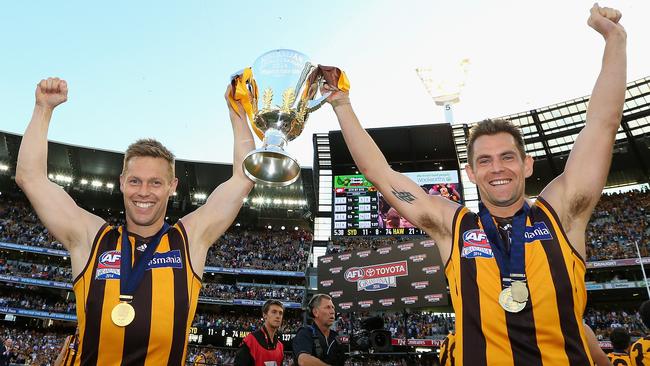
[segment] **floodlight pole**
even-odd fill
[[[650,299],[650,287],[648,284],[648,282],[642,259],[639,248],[637,239],[636,241],[635,239],[634,242],[639,260],[639,264],[641,268],[645,286],[648,294],[648,298]]]

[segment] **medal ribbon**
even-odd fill
[[[479,216],[485,233],[487,237],[500,271],[503,287],[509,287],[512,280],[525,281],[526,277],[525,270],[525,243],[526,221],[530,207],[525,201],[523,207],[517,212],[513,218],[510,251],[510,256],[505,251],[505,246],[498,232],[495,222],[487,208],[481,203],[479,203]]]
[[[153,257],[156,249],[165,233],[170,229],[170,225],[165,222],[162,227],[147,246],[142,256],[138,259],[133,267],[131,264],[132,251],[130,242],[128,238],[128,232],[125,224],[122,228],[122,240],[120,264],[120,296],[125,295],[132,296],[135,292],[143,278],[147,265]]]

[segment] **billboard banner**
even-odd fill
[[[375,250],[364,250],[339,254],[326,255],[319,258],[318,269],[318,292],[330,294],[338,311],[383,310],[389,310],[405,308],[416,308],[448,305],[444,267],[434,242],[428,238],[379,248]]]

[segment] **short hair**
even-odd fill
[[[174,178],[175,174],[175,157],[173,153],[158,141],[154,139],[149,138],[147,139],[140,139],[130,145],[127,149],[124,156],[123,169],[122,174],[126,173],[128,161],[135,157],[146,157],[161,158],[169,162],[171,178]]]
[[[610,340],[614,349],[617,350],[624,350],[628,348],[630,344],[631,339],[629,334],[626,329],[621,327],[616,327],[618,328],[614,328],[610,334]]]
[[[271,300],[267,300],[263,305],[262,310],[263,314],[267,314],[269,310],[272,305],[275,305],[280,306],[284,311],[284,305],[281,301],[273,299],[269,299]]]
[[[319,307],[323,299],[330,300],[332,300],[331,296],[328,295],[323,293],[318,293],[320,294],[315,294],[308,303],[309,315],[313,317],[313,309]]]
[[[650,328],[650,300],[645,300],[641,305],[639,311],[643,324],[647,327]]]
[[[526,156],[523,136],[519,128],[515,126],[512,122],[504,119],[487,119],[478,123],[472,127],[469,133],[467,148],[468,158],[468,162],[472,167],[474,154],[473,149],[474,144],[477,139],[482,136],[491,136],[500,133],[507,133],[514,137],[516,144],[522,158],[522,159]]]

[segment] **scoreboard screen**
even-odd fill
[[[425,235],[425,233],[400,215],[395,209],[391,207],[375,186],[362,175],[339,175],[334,177],[333,218],[333,236],[366,236],[389,235]],[[458,171],[454,170],[446,171],[433,171],[402,173],[418,184],[429,195],[440,195],[456,202],[462,203],[462,198],[460,193],[459,176]]]

